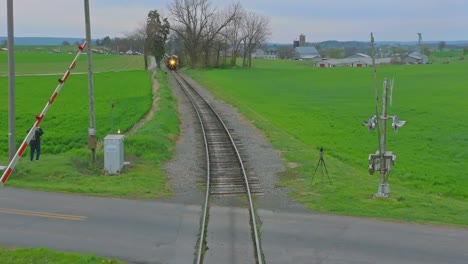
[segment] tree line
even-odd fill
[[[194,68],[201,67],[212,67],[235,66],[240,58],[243,67],[252,67],[252,55],[268,38],[271,34],[269,18],[243,8],[239,2],[223,7],[217,7],[209,0],[172,0],[168,6],[168,17],[162,17],[158,10],[151,10],[147,15],[146,22],[133,32],[122,38],[112,38],[106,37],[95,44],[107,47],[115,52],[119,52],[133,49],[145,54],[154,56],[160,68],[160,63],[165,54],[174,54],[179,57],[181,65],[187,65]],[[334,58],[339,58],[365,51],[366,47],[348,47],[343,49],[330,47],[321,48],[319,44],[314,45],[323,57]],[[282,46],[277,49],[278,57],[286,59],[294,57],[295,49],[290,46]],[[421,54],[429,55],[431,50],[428,45],[421,45]],[[409,52],[404,48],[398,46],[394,52],[404,54]],[[446,46],[446,42],[441,42],[437,45],[439,50],[443,50]],[[465,47],[464,54],[466,55],[468,51]]]
[[[161,61],[165,53],[178,55],[187,66],[194,67],[219,67],[223,65],[235,66],[238,58],[242,58],[242,67],[251,67],[252,54],[271,34],[268,18],[244,9],[240,3],[234,3],[222,8],[214,7],[210,0],[173,0],[169,5],[170,18],[162,18],[157,10],[149,11],[144,30],[138,30],[145,33],[145,47],[146,53],[155,56],[157,61]]]
[[[234,3],[224,7],[216,7],[208,0],[173,0],[168,7],[169,17],[162,17],[158,10],[151,10],[147,15],[146,22],[125,37],[112,39],[108,36],[97,41],[96,45],[105,47],[113,52],[119,52],[133,49],[145,54],[155,56],[159,68],[161,61],[165,54],[174,54],[178,56],[182,63],[191,67],[210,67],[235,66],[240,57],[243,67],[251,67],[252,53],[264,43],[271,34],[270,26],[268,18],[243,8],[240,3]]]

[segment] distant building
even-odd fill
[[[131,50],[133,49],[130,49],[126,52],[124,53],[127,55],[141,55],[141,53],[137,51]]]
[[[299,47],[305,47],[305,41],[306,43],[305,35],[303,34],[301,34],[299,38]]]
[[[429,61],[428,57],[425,55],[423,55],[418,52],[411,52],[404,60],[405,63],[414,64],[427,64]]]
[[[366,57],[361,57],[357,56],[359,57],[350,57],[342,59],[332,59],[324,60],[316,62],[315,67],[323,68],[336,67],[365,67],[372,66],[372,59],[370,56]],[[389,58],[377,58],[379,59],[375,59],[375,64],[378,65],[391,64],[393,59]]]
[[[254,53],[252,54],[252,58],[263,58],[265,55],[265,51],[262,49],[256,49]]]
[[[297,40],[293,41],[293,48],[299,47],[299,42],[300,41]]]
[[[315,47],[296,47],[295,50],[295,54],[293,58],[296,60],[321,60],[321,57],[319,53]]]
[[[272,49],[268,50],[258,49],[252,54],[252,58],[267,59],[278,59],[277,51]]]
[[[356,53],[352,55],[347,57],[348,58],[372,58],[368,55],[363,53]]]
[[[278,59],[278,57],[277,50],[270,49],[272,50],[267,50],[265,53],[265,58],[268,59]]]

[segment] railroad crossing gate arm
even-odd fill
[[[39,126],[50,107],[55,100],[61,89],[67,80],[75,66],[77,61],[83,50],[87,45],[86,40],[82,45],[78,46],[79,50],[76,55],[69,67],[64,74],[62,78],[58,79],[58,84],[55,90],[50,98],[47,102],[44,108],[40,114],[35,117],[36,120],[23,141],[20,147],[17,151],[15,155],[11,160],[7,167],[2,169],[5,171],[1,174],[0,181],[0,187],[5,183],[15,167],[19,159],[23,154],[30,142],[37,127]]]

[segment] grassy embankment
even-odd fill
[[[87,132],[89,121],[87,75],[71,75],[41,124],[45,133],[42,138],[42,153],[40,162],[29,162],[29,150],[24,155],[7,183],[8,186],[54,191],[74,192],[102,196],[113,196],[133,198],[151,198],[169,195],[169,190],[159,166],[170,157],[178,134],[178,121],[175,100],[170,91],[164,74],[159,74],[160,88],[155,96],[159,97],[158,110],[153,118],[134,134],[125,138],[125,160],[132,162],[122,175],[113,177],[102,175],[103,157],[102,140],[108,133],[116,133],[118,128],[124,133],[146,114],[151,107],[152,99],[150,73],[142,70],[143,60],[142,56],[128,56],[94,55],[95,116],[98,140],[97,164],[90,164],[90,152],[87,148]],[[20,76],[16,78],[16,139],[18,146],[33,123],[35,115],[40,113],[57,85],[57,78],[62,76],[74,57],[72,54],[35,53],[25,52],[16,54],[16,74],[60,73],[56,76]],[[0,89],[0,120],[7,120],[7,89]],[[8,160],[8,138],[3,136],[0,140],[0,164],[6,164]],[[86,71],[86,56],[81,56],[74,72]],[[0,58],[0,65],[6,65],[6,53],[1,53]],[[7,77],[0,77],[0,85],[7,88]],[[0,134],[7,135],[7,125],[1,125]],[[0,68],[0,76],[7,74],[6,69]],[[111,107],[113,102],[115,106],[112,114]]]
[[[90,264],[100,264],[104,263],[111,264],[122,264],[126,262],[117,260],[106,258],[99,257],[95,255],[88,255],[73,253],[56,252],[42,248],[34,249],[23,249],[19,248],[13,249],[4,248],[0,246],[0,259],[2,264],[18,264],[23,263],[46,264],[67,264],[71,263]]]
[[[384,77],[395,77],[393,103],[388,113],[398,115],[401,120],[407,120],[407,124],[396,134],[389,129],[387,147],[397,155],[397,163],[390,175],[391,198],[387,200],[373,199],[373,194],[378,190],[379,174],[369,175],[367,157],[378,149],[378,140],[376,132],[371,134],[360,124],[375,114],[373,74],[372,68],[313,68],[308,62],[255,60],[253,69],[187,71],[195,78],[221,98],[237,107],[239,111],[265,132],[268,138],[281,153],[286,163],[293,167],[282,173],[279,185],[291,188],[291,197],[313,209],[324,212],[426,223],[441,223],[468,226],[468,174],[466,168],[468,153],[468,113],[466,109],[468,75],[466,71],[467,63],[416,65],[382,66],[377,69],[379,98],[382,93],[382,82]],[[332,183],[328,183],[326,174],[322,185],[322,177],[319,169],[313,182],[311,180],[319,158],[319,149],[323,145],[325,152],[324,157]]]

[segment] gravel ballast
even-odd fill
[[[255,202],[258,208],[273,210],[284,210],[307,211],[304,206],[293,202],[287,197],[287,189],[274,187],[278,181],[277,173],[285,171],[284,161],[266,138],[263,133],[244,117],[238,113],[236,109],[222,101],[215,98],[212,94],[190,78],[184,75],[187,80],[216,110],[233,134],[234,139],[241,142],[240,149],[242,159],[247,162],[246,166],[249,171],[258,177],[263,194],[256,197]],[[205,172],[206,165],[204,145],[198,118],[185,94],[171,76],[171,86],[174,94],[178,99],[178,109],[181,122],[180,136],[178,140],[175,155],[171,161],[166,164],[165,168],[175,195],[167,201],[188,204],[202,204],[205,193],[204,186],[206,181]],[[217,198],[216,204],[225,205],[222,198]]]

